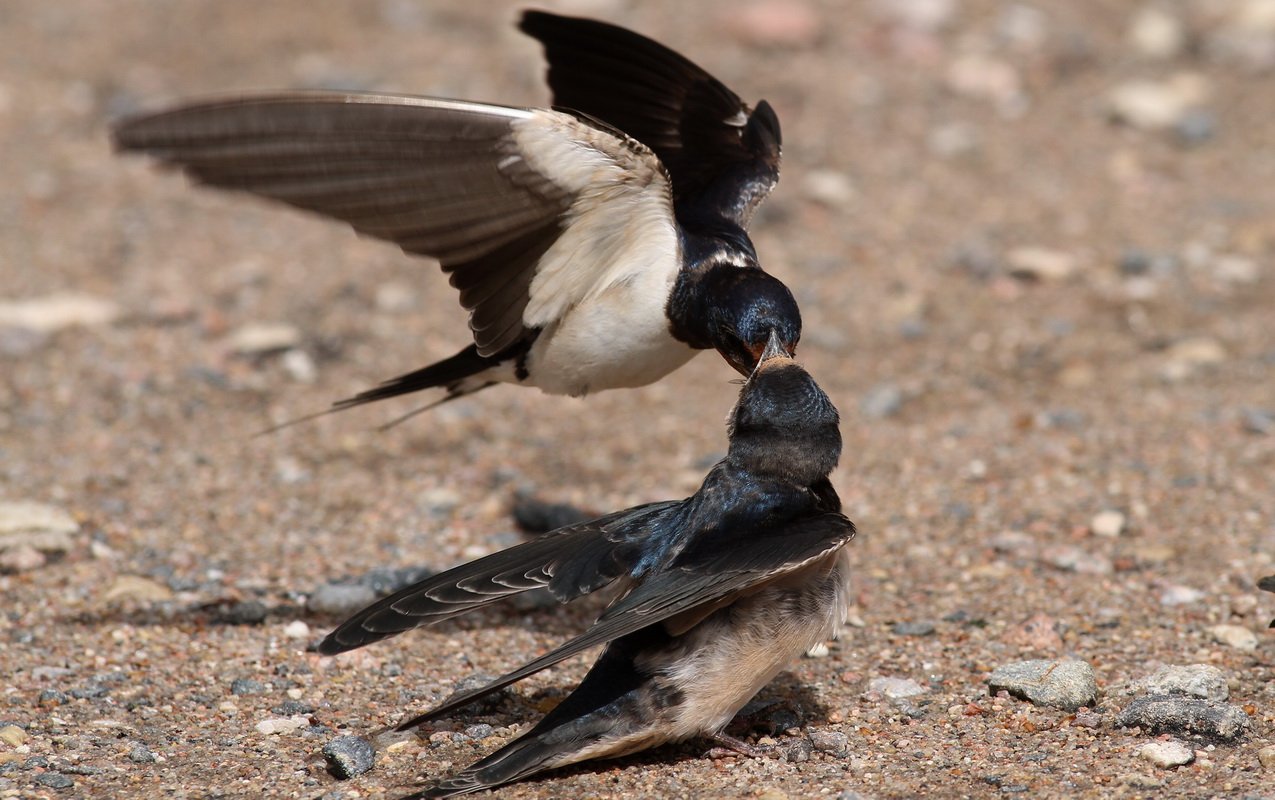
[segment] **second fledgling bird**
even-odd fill
[[[620,593],[587,631],[537,659],[400,726],[401,730],[440,716],[594,646],[608,645],[581,684],[528,732],[464,770],[411,797],[444,797],[492,788],[549,769],[591,759],[614,757],[698,736],[717,737],[737,712],[792,659],[839,631],[847,612],[849,567],[845,547],[855,533],[827,476],[838,462],[841,446],[837,411],[824,392],[772,335],[729,420],[729,450],[692,496],[680,501],[650,503],[556,531],[543,537],[441,573],[378,602],[345,621],[320,644],[320,653],[337,654],[420,626],[439,622],[523,591],[545,586],[562,603],[613,585]]]
[[[246,191],[346,222],[363,234],[397,243],[405,252],[438,258],[469,313],[473,344],[454,355],[334,404],[339,409],[435,387],[445,390],[441,403],[500,382],[533,386],[551,394],[581,395],[654,382],[686,363],[698,350],[714,348],[742,375],[751,372],[772,331],[791,355],[801,336],[801,315],[788,287],[762,270],[746,230],[756,209],[778,181],[781,139],[778,118],[764,100],[752,109],[727,87],[681,55],[645,37],[606,23],[527,11],[520,28],[544,44],[556,110],[511,107],[435,98],[366,93],[296,92],[199,103],[126,120],[113,130],[117,148],[151,154],[210,186]]]

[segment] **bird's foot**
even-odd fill
[[[717,745],[708,750],[707,757],[717,759],[738,755],[742,755],[754,758],[765,756],[772,748],[753,745],[723,733],[719,733],[706,737]]]

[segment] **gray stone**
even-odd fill
[[[322,752],[331,773],[337,778],[348,779],[365,773],[374,765],[376,753],[372,743],[364,737],[347,735],[334,738],[325,745]]]
[[[916,696],[925,693],[926,689],[914,680],[894,677],[877,677],[870,680],[868,684],[868,691],[878,693],[890,699],[895,700]]]
[[[239,696],[255,695],[264,693],[267,689],[266,685],[262,682],[251,679],[245,679],[241,678],[232,680],[230,687],[231,694]]]
[[[848,751],[849,739],[847,735],[836,731],[814,730],[809,735],[812,746],[818,751],[835,754],[844,754]]]
[[[1229,695],[1229,687],[1225,676],[1220,669],[1205,663],[1181,666],[1164,666],[1146,678],[1134,684],[1134,688],[1151,695],[1179,695],[1196,697],[1219,702],[1225,701]]]
[[[54,772],[46,772],[35,776],[35,782],[43,786],[54,789],[69,789],[74,787],[74,781],[66,775]]]
[[[1251,722],[1247,714],[1237,706],[1203,699],[1172,696],[1151,695],[1135,699],[1117,718],[1116,724],[1122,727],[1139,727],[1152,733],[1194,734],[1222,741],[1230,741],[1240,738],[1250,730]]]
[[[936,626],[933,622],[925,621],[907,621],[897,623],[892,626],[891,631],[894,635],[907,636],[928,636],[934,634],[936,630]]]
[[[139,764],[154,763],[157,759],[154,753],[149,750],[145,745],[138,743],[132,746],[127,755],[129,761]]]
[[[1210,627],[1209,632],[1214,641],[1232,648],[1239,650],[1251,652],[1256,650],[1258,645],[1258,638],[1254,632],[1244,626],[1229,624],[1221,624]]]
[[[353,583],[330,583],[320,587],[309,596],[306,603],[307,609],[315,613],[337,615],[347,615],[359,610],[375,601],[378,594],[368,585]]]
[[[1032,660],[1013,663],[997,668],[987,680],[991,693],[1006,691],[1012,696],[1025,700],[1036,705],[1072,711],[1082,707],[1093,706],[1097,697],[1097,686],[1093,671],[1088,663],[1080,660],[1070,659],[1066,660]]]

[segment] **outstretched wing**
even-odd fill
[[[350,223],[360,233],[394,242],[407,252],[438,258],[468,311],[479,356],[492,356],[524,342],[582,300],[625,278],[636,242],[674,264],[678,253],[667,178],[648,149],[568,114],[400,95],[309,92],[271,95],[201,103],[124,121],[113,132],[119,149],[146,152],[212,186],[246,191]]]
[[[401,731],[447,713],[586,650],[708,604],[720,605],[734,595],[747,593],[803,567],[841,548],[855,535],[854,525],[840,513],[826,513],[737,537],[727,552],[686,551],[670,567],[635,586],[631,592],[614,602],[588,631],[529,663],[481,687],[455,696],[443,705],[398,725]]]
[[[559,529],[540,538],[457,567],[414,584],[361,610],[331,633],[318,646],[319,653],[331,655],[351,650],[414,628],[443,621],[517,593],[545,586],[563,603],[596,590],[629,572],[640,553],[643,539],[663,528],[682,504],[678,502],[661,502],[643,505],[587,522]]]
[[[737,95],[703,69],[667,47],[624,28],[593,20],[559,16],[539,11],[524,12],[519,28],[542,43],[549,66],[547,77],[556,106],[593,116],[645,144],[658,156],[671,177],[675,199],[712,193],[722,207],[731,209],[736,223],[746,225],[755,209],[774,186],[779,177],[781,134],[777,116],[764,100],[751,110]]]

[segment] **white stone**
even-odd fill
[[[305,715],[295,715],[290,717],[268,718],[257,723],[255,727],[258,732],[264,735],[270,735],[295,732],[309,726],[309,718]]]
[[[894,677],[877,677],[870,680],[868,686],[868,691],[878,693],[890,699],[901,699],[915,696],[926,693],[926,689],[914,680]]]
[[[311,635],[309,626],[303,620],[294,620],[286,625],[283,630],[283,635],[288,638],[293,639],[307,639]]]
[[[1163,768],[1170,768],[1191,763],[1194,759],[1194,751],[1183,743],[1175,741],[1159,741],[1146,744],[1139,748],[1137,752],[1138,757],[1156,766]]]
[[[242,326],[230,334],[227,340],[227,345],[233,352],[243,355],[252,355],[287,350],[297,346],[301,340],[301,335],[296,327],[286,323],[250,323]]]
[[[1156,6],[1144,7],[1134,18],[1128,36],[1131,45],[1143,56],[1156,59],[1170,59],[1181,53],[1186,43],[1186,34],[1181,20],[1163,8]]]
[[[1006,261],[1012,273],[1039,280],[1063,280],[1071,276],[1076,271],[1076,260],[1071,254],[1057,250],[1033,246],[1014,248],[1006,254]]]
[[[1243,651],[1255,651],[1258,644],[1258,638],[1254,632],[1243,626],[1228,624],[1218,624],[1209,629],[1210,636],[1218,643]]]
[[[1091,521],[1090,528],[1094,535],[1105,537],[1117,537],[1124,531],[1126,523],[1126,517],[1121,511],[1108,509],[1096,514]]]
[[[115,303],[105,299],[74,293],[61,293],[31,299],[0,302],[0,326],[18,327],[45,333],[50,333],[73,326],[92,326],[109,324],[119,316],[119,310]]]

